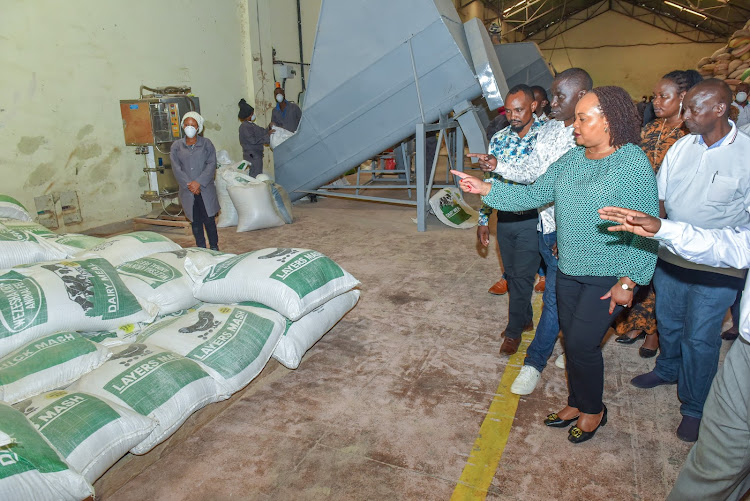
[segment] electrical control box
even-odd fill
[[[144,146],[171,143],[185,136],[180,125],[183,115],[190,111],[200,112],[199,100],[196,96],[174,96],[154,97],[131,100],[120,100],[120,107],[124,134],[125,144],[129,146]]]

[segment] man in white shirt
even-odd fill
[[[572,132],[576,105],[582,96],[593,88],[592,79],[585,70],[578,68],[571,68],[560,73],[553,82],[551,88],[552,101],[549,121],[540,130],[534,150],[529,155],[511,162],[504,162],[499,159],[493,173],[501,175],[505,179],[524,184],[531,184],[565,153],[576,145]],[[532,342],[528,348],[523,367],[511,387],[511,392],[520,395],[527,395],[533,392],[552,352],[560,330],[557,311],[556,290],[557,259],[556,254],[556,229],[554,211],[554,204],[539,209],[539,219],[537,230],[540,251],[547,267],[547,276],[543,299],[544,307]]]
[[[739,500],[750,488],[750,455],[747,448],[750,441],[750,277],[745,283],[740,316],[740,337],[734,342],[714,379],[706,401],[698,440],[691,450],[667,501],[712,500]],[[611,231],[626,230],[642,236],[658,238],[673,252],[695,263],[718,267],[750,268],[750,225],[736,228],[702,229],[680,222],[659,219],[628,209],[607,207],[599,210],[601,219],[616,221],[620,226],[609,227]]]
[[[721,342],[720,332],[724,314],[735,301],[738,292],[742,287],[745,271],[731,268],[720,268],[692,263],[675,254],[666,245],[659,248],[659,259],[653,281],[656,297],[656,316],[659,332],[660,351],[654,371],[634,377],[630,384],[646,389],[666,384],[677,384],[682,420],[677,429],[677,437],[691,443],[697,439],[705,400],[717,369]],[[750,169],[746,166],[750,154],[750,137],[740,132],[727,116],[733,93],[721,80],[707,79],[690,89],[683,100],[685,123],[692,133],[677,141],[668,151],[657,176],[659,195],[664,210],[662,215],[673,221],[683,221],[705,229],[750,225]]]
[[[737,126],[741,128],[746,125],[750,124],[750,106],[748,102],[748,94],[750,91],[750,85],[746,83],[740,83],[736,88],[735,100],[732,103],[733,113],[732,111],[732,116],[737,116],[734,120]]]

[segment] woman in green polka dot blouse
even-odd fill
[[[623,308],[631,306],[635,287],[649,283],[655,269],[658,243],[635,235],[608,232],[607,227],[613,224],[600,220],[597,209],[607,206],[622,206],[658,216],[659,212],[656,180],[648,159],[640,148],[640,125],[636,109],[627,93],[620,87],[597,87],[577,103],[574,133],[578,146],[565,154],[531,185],[511,185],[504,183],[489,183],[457,171],[451,171],[461,178],[460,185],[464,191],[480,194],[486,204],[503,211],[524,211],[555,202],[559,257],[557,292],[558,311],[565,349],[569,390],[568,405],[545,419],[545,425],[562,428],[577,421],[569,430],[568,439],[575,444],[591,439],[597,430],[607,422],[607,411],[602,401],[604,372],[601,342],[612,322]],[[489,155],[471,154],[483,164],[492,165],[495,159]]]

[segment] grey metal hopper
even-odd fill
[[[466,103],[484,94],[493,108],[500,107],[507,85],[486,31],[473,20],[465,28],[450,0],[378,0],[323,0],[317,30],[307,92],[297,133],[274,150],[275,177],[295,201],[305,195],[304,190],[314,190],[414,134],[417,123],[430,124],[454,111],[458,114],[469,109]],[[486,144],[483,132],[476,127],[476,120],[466,117],[461,124],[470,146]]]
[[[538,85],[548,90],[551,86],[553,76],[537,45],[532,42],[522,42],[518,43],[493,45],[509,88],[519,84]]]

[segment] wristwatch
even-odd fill
[[[620,285],[623,290],[629,291],[633,291],[634,289],[634,288],[629,286],[628,284],[624,282],[620,282]]]

